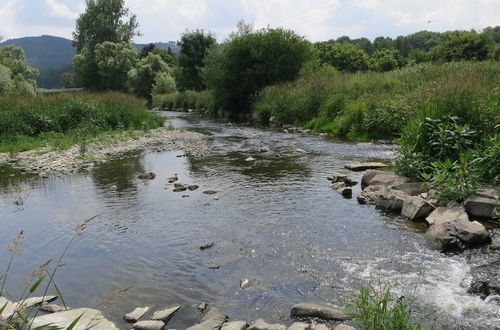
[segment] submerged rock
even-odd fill
[[[166,323],[181,307],[182,306],[175,306],[173,307],[158,311],[154,313],[153,314],[151,318],[153,320],[160,320]]]
[[[198,303],[197,307],[199,310],[203,312],[204,311],[205,311],[208,306],[209,305],[205,302],[203,302],[199,304]]]
[[[483,299],[489,296],[494,295],[500,295],[500,259],[491,263],[472,268],[470,272],[472,277],[472,281],[470,286],[468,292],[473,294],[478,295]]]
[[[127,322],[134,323],[138,321],[150,308],[151,307],[137,307],[139,308],[135,308],[132,312],[130,312],[124,315],[124,320]]]
[[[200,246],[200,250],[204,250],[212,248],[215,244],[215,242],[211,242],[211,243],[206,244],[202,246]]]
[[[353,318],[342,311],[333,307],[310,303],[301,303],[293,306],[291,312],[291,316],[299,318],[306,317],[313,317],[326,320],[343,321],[352,319]]]
[[[252,286],[252,281],[248,279],[240,279],[240,289],[243,290],[248,288]]]
[[[32,328],[40,327],[49,324],[52,326],[65,329],[76,319],[81,315],[82,315],[76,326],[72,329],[77,330],[82,330],[90,328],[94,330],[108,330],[119,329],[111,322],[103,317],[102,312],[94,309],[86,308],[79,308],[76,309],[39,316],[34,319],[32,324]]]
[[[143,321],[139,321],[133,325],[133,329],[138,330],[162,330],[165,326],[164,322],[157,320],[147,320]]]
[[[352,195],[352,188],[348,187],[344,182],[339,182],[335,183],[331,183],[330,187],[335,190],[343,196],[346,197],[351,197]]]
[[[220,312],[215,308],[211,308],[201,319],[199,324],[193,326],[186,329],[187,330],[209,330],[220,329],[228,318],[226,315]]]
[[[285,330],[288,328],[287,327],[281,324],[271,324],[266,322],[262,319],[259,319],[254,322],[248,327],[248,330]]]
[[[352,163],[344,165],[346,169],[353,171],[363,171],[371,169],[375,169],[388,167],[389,165],[379,162],[359,162],[355,163]]]
[[[154,172],[147,172],[149,173],[144,173],[139,175],[138,178],[144,180],[151,180],[155,179],[156,175]]]
[[[217,194],[217,191],[213,190],[206,190],[201,193],[209,195]]]
[[[187,188],[191,191],[197,190],[199,187],[198,185],[189,185]]]
[[[178,181],[178,177],[177,174],[173,174],[175,175],[167,179],[169,183],[173,183],[177,181]]]
[[[255,161],[255,158],[251,157],[249,157],[245,159],[246,162],[250,162]]]
[[[430,226],[430,227],[425,234],[425,238],[432,248],[439,250],[442,252],[452,252],[461,251],[467,248],[478,246],[490,243],[491,239],[487,230],[482,224],[476,221],[472,222],[461,219],[455,219],[453,220],[449,220],[441,221]]]

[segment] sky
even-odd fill
[[[394,37],[424,30],[436,31],[480,29],[489,26],[500,25],[500,0],[125,0],[125,4],[138,18],[142,35],[133,40],[139,43],[178,40],[181,33],[188,29],[202,29],[215,33],[218,40],[222,41],[241,19],[259,28],[270,26],[291,29],[312,41],[319,41],[333,39],[346,35],[352,38],[365,37],[372,39],[378,36]],[[0,0],[0,35],[7,39],[29,36],[52,35],[70,38],[75,26],[75,20],[85,9],[85,0]]]

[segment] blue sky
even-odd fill
[[[333,39],[343,35],[354,37],[364,36],[372,39],[380,35],[394,37],[408,34],[421,30],[443,31],[458,29],[481,29],[487,26],[500,25],[500,0],[297,0],[125,0],[126,6],[138,16],[142,36],[135,39],[136,42],[146,42],[176,40],[186,28],[191,29],[200,28],[214,32],[219,40],[223,40],[241,19],[253,24],[258,28],[268,26],[275,27],[279,26],[292,29],[313,41]],[[0,34],[5,39],[46,34],[66,37],[70,37],[75,25],[74,20],[85,8],[85,0],[0,0]]]

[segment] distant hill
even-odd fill
[[[72,41],[64,38],[45,35],[38,37],[28,37],[8,40],[0,44],[0,46],[14,45],[22,48],[26,55],[29,65],[38,69],[41,70],[51,69],[63,66],[71,63],[71,60],[74,54],[74,49],[72,46]]]
[[[46,35],[35,37],[27,37],[7,40],[0,44],[0,46],[14,45],[22,48],[26,55],[29,65],[40,70],[40,75],[37,80],[39,87],[46,88],[60,88],[62,84],[59,79],[60,74],[68,71],[71,67],[72,57],[76,54],[71,40],[64,38]],[[162,42],[153,43],[158,47],[164,49],[170,48],[174,54],[179,52],[180,48],[174,40],[166,43]],[[148,44],[136,44],[136,48],[140,50]],[[55,77],[56,73],[59,76]]]

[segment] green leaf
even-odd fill
[[[3,307],[0,308],[0,316],[6,308],[8,304],[8,302],[6,302]]]
[[[84,313],[81,313],[83,314],[79,314],[81,315],[79,316],[74,320],[72,322],[66,329],[67,330],[72,330],[80,320]]]
[[[45,325],[44,325],[31,329],[32,330],[62,330],[62,328],[55,326],[53,326],[49,324]]]
[[[45,279],[46,275],[45,275],[41,277],[30,287],[29,291],[30,293],[30,294],[34,292],[42,282]]]

